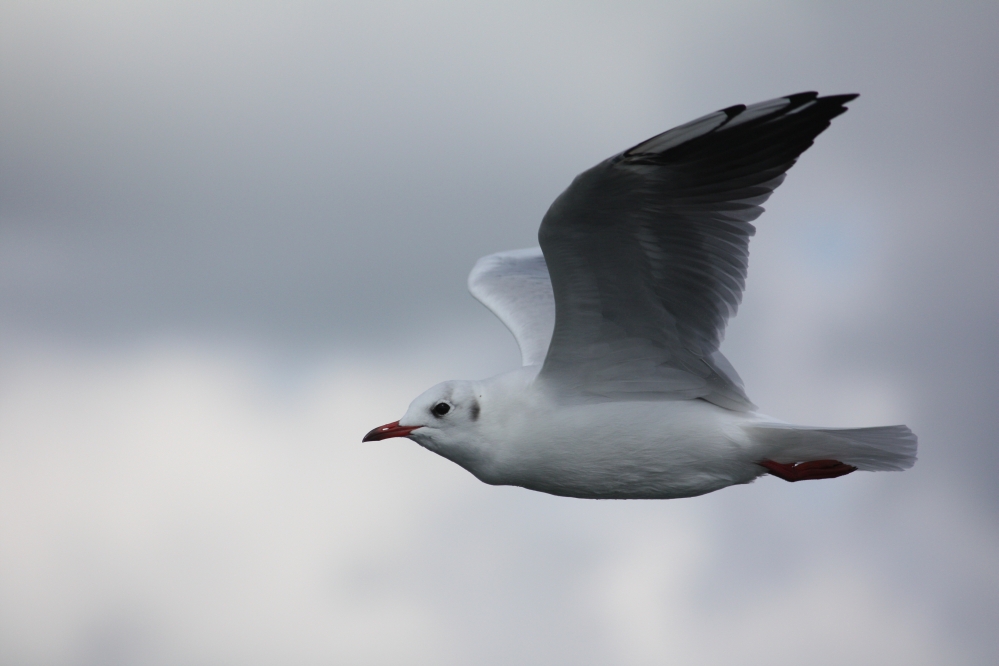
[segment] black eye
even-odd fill
[[[445,402],[439,402],[432,408],[431,412],[437,416],[444,416],[451,410],[451,406]]]

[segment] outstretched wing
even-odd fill
[[[547,267],[541,249],[536,247],[492,254],[478,260],[468,278],[469,291],[501,320],[513,334],[521,350],[523,365],[539,365],[543,362],[549,346],[555,321],[555,304]]]
[[[800,155],[856,95],[820,97],[810,91],[749,106],[732,106],[653,137],[579,175],[551,206],[538,233],[551,278],[556,306],[554,334],[538,380],[550,382],[565,398],[602,399],[704,399],[731,409],[744,410],[752,407],[730,365],[717,353],[727,322],[740,303],[748,266],[748,243],[755,230],[751,222],[763,212],[762,205]]]

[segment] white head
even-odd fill
[[[478,476],[491,458],[488,454],[489,445],[482,433],[481,422],[483,411],[483,382],[452,380],[434,386],[415,399],[400,420],[371,430],[361,441],[375,441],[395,437],[408,437],[422,446],[459,464]]]

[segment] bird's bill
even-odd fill
[[[397,421],[375,428],[366,434],[361,442],[377,441],[395,437],[406,437],[414,430],[422,426],[401,426]]]

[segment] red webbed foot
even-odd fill
[[[821,460],[798,463],[783,464],[769,460],[764,460],[757,463],[767,469],[770,474],[789,482],[794,482],[804,480],[826,479],[839,477],[856,471],[857,467],[834,460]]]

